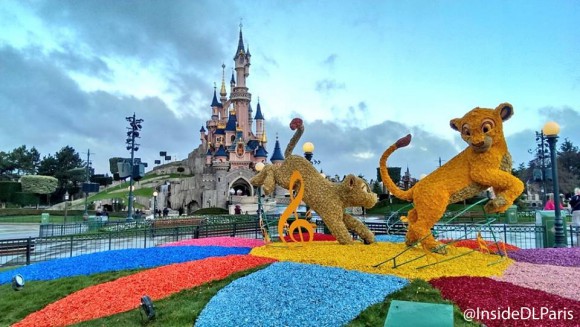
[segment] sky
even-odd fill
[[[0,1],[0,151],[10,151],[19,146],[35,147],[44,157],[70,145],[85,157],[89,149],[95,173],[108,173],[108,158],[131,156],[125,147],[127,116],[135,115],[143,120],[138,156],[152,167],[161,150],[179,161],[200,145],[199,130],[210,117],[214,83],[220,86],[225,63],[227,91],[241,24],[245,43],[250,48],[252,64],[247,82],[255,110],[258,97],[265,120],[270,156],[277,136],[283,150],[292,134],[287,124],[296,116],[305,121],[305,132],[294,154],[301,154],[301,143],[309,141],[315,144],[314,159],[321,161],[316,166],[328,175],[360,174],[374,180],[382,151],[408,132],[414,136],[411,145],[392,154],[388,166],[407,168],[415,178],[429,173],[467,147],[448,123],[476,107],[493,108],[506,101],[514,106],[514,116],[503,125],[515,166],[533,159],[529,151],[535,149],[535,134],[547,121],[556,121],[561,126],[560,139],[580,144],[580,1],[381,1],[331,0],[314,1],[246,0],[144,1],[91,0],[69,1]]]

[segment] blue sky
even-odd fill
[[[306,122],[304,141],[313,141],[320,169],[331,175],[353,173],[373,178],[382,151],[402,135],[413,133],[412,146],[393,155],[388,164],[408,168],[415,177],[437,168],[439,157],[448,160],[466,146],[448,122],[477,106],[492,108],[503,102],[513,103],[515,114],[504,126],[515,165],[531,160],[528,150],[534,148],[534,131],[539,131],[546,121],[555,120],[562,126],[561,136],[580,146],[580,61],[580,3],[573,1],[118,1],[1,1],[0,11],[0,150],[9,151],[20,145],[34,146],[45,156],[69,144],[83,154],[90,147],[97,172],[106,173],[110,156],[128,156],[124,146],[126,117],[134,112],[144,120],[139,156],[151,164],[162,150],[182,160],[199,145],[199,129],[209,118],[213,84],[221,82],[221,64],[226,64],[226,83],[229,79],[241,20],[245,42],[251,48],[252,64],[248,82],[255,109],[258,97],[266,120],[270,154],[277,133],[284,148],[291,134],[287,126],[292,117],[302,117]]]

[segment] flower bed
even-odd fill
[[[17,327],[32,326],[63,326],[103,317],[137,308],[140,304],[141,295],[147,294],[153,300],[161,299],[181,290],[191,288],[213,280],[222,279],[235,272],[270,263],[275,260],[245,255],[247,256],[231,256],[211,258],[166,266],[147,270],[109,282],[89,287],[68,296],[61,300],[54,302],[43,309],[31,314],[21,321],[13,326]]]
[[[377,268],[372,266],[396,255],[405,249],[405,245],[400,243],[377,243],[366,245],[359,243],[345,246],[334,242],[313,242],[311,243],[291,243],[284,246],[279,244],[268,245],[252,249],[251,254],[259,256],[274,258],[281,261],[288,261],[306,263],[310,263],[378,274],[390,274],[407,278],[421,278],[427,280],[443,276],[488,276],[499,275],[513,262],[509,259],[503,259],[498,256],[474,252],[469,249],[448,246],[449,256],[459,255],[472,252],[451,261],[440,263],[424,269],[417,269],[418,267],[434,263],[449,257],[431,253],[409,264],[392,269],[392,263],[388,262]],[[396,260],[400,263],[413,259],[426,253],[423,249],[415,248],[406,252]],[[489,263],[498,262],[499,263],[488,266]]]
[[[580,285],[580,269],[572,267],[567,267],[533,264],[525,262],[515,262],[513,265],[509,266],[501,277],[492,277],[497,280],[509,282],[509,283],[533,289],[541,290],[546,292],[575,300],[580,301],[580,290],[572,285]]]
[[[482,322],[489,327],[496,326],[500,327],[507,326],[577,326],[578,316],[580,312],[580,302],[541,291],[483,277],[445,277],[433,280],[429,282],[441,291],[443,297],[455,302],[464,312],[468,310],[474,314],[475,320]]]
[[[285,262],[275,263],[262,270],[235,281],[221,290],[209,302],[199,316],[195,323],[196,327],[223,326],[230,326],[234,320],[236,326],[320,326],[322,323],[327,326],[341,326],[352,320],[363,310],[373,304],[382,302],[385,297],[407,285],[408,281],[398,277],[370,274],[330,267]]]
[[[506,251],[515,251],[521,249],[515,246],[501,242],[497,242],[497,243],[489,241],[485,241],[487,248],[490,252],[495,254],[500,253],[504,253],[504,247]],[[457,241],[446,239],[440,241],[443,243],[449,243],[453,242],[452,245],[456,247],[464,247],[480,251],[481,252],[487,252],[484,250],[482,251],[479,244],[476,240],[461,240]],[[499,249],[497,248],[499,244]]]
[[[0,273],[0,284],[10,283],[13,274],[22,274],[28,280],[49,280],[72,276],[87,275],[110,271],[116,271],[129,269],[150,268],[169,264],[185,262],[193,260],[237,254],[248,254],[251,248],[229,247],[182,247],[134,249],[107,251],[73,257],[42,262]]]
[[[233,237],[214,237],[210,238],[190,239],[175,242],[167,243],[160,246],[215,246],[238,247],[243,247],[252,248],[264,245],[264,241],[257,239],[252,239]]]
[[[539,264],[574,267],[580,267],[580,246],[575,248],[551,248],[529,249],[523,249],[510,254],[515,260],[520,261]]]
[[[301,326],[326,324],[330,326],[346,324],[372,304],[384,301],[385,296],[404,287],[411,278],[423,278],[440,290],[443,296],[457,304],[463,310],[471,309],[478,310],[480,315],[474,319],[490,326],[573,326],[576,321],[568,319],[571,313],[576,320],[580,315],[580,299],[574,283],[580,279],[578,249],[542,249],[509,251],[510,258],[481,253],[470,248],[449,246],[447,256],[428,254],[421,248],[410,249],[397,258],[398,263],[424,256],[412,262],[393,269],[391,260],[378,267],[373,267],[406,249],[404,244],[391,242],[398,239],[377,237],[378,243],[367,245],[362,244],[340,245],[334,241],[261,245],[262,241],[228,237],[220,237],[170,243],[163,247],[137,250],[111,251],[40,263],[0,273],[0,283],[6,283],[15,273],[21,273],[26,280],[49,279],[123,269],[151,268],[110,282],[92,286],[67,296],[27,316],[14,326],[61,326],[137,308],[141,296],[147,294],[154,300],[164,298],[176,292],[197,286],[211,280],[223,279],[232,273],[265,264],[273,263],[265,268],[238,279],[223,288],[207,303],[195,322],[196,326],[253,325],[274,325]],[[512,313],[544,315],[538,318],[516,319]],[[501,314],[512,316],[490,318],[489,314]]]

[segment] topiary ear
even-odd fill
[[[454,119],[453,118],[450,122],[450,127],[454,130],[459,131],[459,127],[458,124],[460,123],[460,119],[458,118]]]
[[[502,119],[502,121],[505,121],[509,119],[513,114],[514,113],[512,104],[506,103],[501,103],[495,110],[500,113],[499,114]]]
[[[350,187],[348,188],[352,188],[355,184],[355,179],[354,175],[350,174],[346,176],[343,182],[344,185]]]

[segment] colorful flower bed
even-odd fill
[[[506,252],[507,251],[515,251],[520,249],[515,246],[501,242],[497,242],[497,243],[489,241],[485,241],[485,244],[490,253],[496,254],[500,253],[504,253],[504,248]],[[461,240],[457,241],[453,240],[445,239],[440,241],[443,243],[452,243],[453,246],[458,247],[464,247],[480,251],[481,252],[486,252],[488,251],[482,250],[477,240]]]
[[[169,246],[214,246],[237,247],[243,247],[252,248],[264,245],[264,241],[257,239],[252,239],[229,237],[215,237],[211,238],[189,239],[176,242],[167,243],[162,245],[162,247]]]
[[[432,285],[439,289],[444,297],[454,302],[465,312],[473,312],[475,320],[482,322],[487,326],[577,326],[578,318],[580,311],[580,302],[565,298],[549,293],[483,277],[444,277],[429,281]]]
[[[371,305],[384,301],[385,297],[402,288],[414,277],[427,280],[447,298],[458,305],[462,311],[478,310],[475,319],[489,326],[573,326],[580,313],[580,293],[573,286],[580,278],[579,249],[556,249],[514,250],[509,252],[510,258],[481,253],[465,247],[449,246],[447,256],[428,254],[421,248],[412,248],[397,257],[398,268],[394,268],[391,258],[406,249],[401,237],[377,237],[378,243],[370,244],[339,245],[336,241],[320,241],[309,243],[278,243],[262,245],[261,241],[226,237],[183,241],[152,249],[111,251],[40,263],[0,273],[0,283],[7,283],[14,274],[20,273],[28,280],[45,280],[108,271],[139,268],[150,268],[110,282],[91,286],[69,295],[27,316],[14,326],[62,326],[138,308],[141,295],[147,294],[154,300],[162,299],[182,290],[192,288],[212,280],[223,279],[235,272],[270,263],[266,268],[238,279],[223,288],[207,303],[195,322],[196,326],[252,325],[309,326],[334,326],[346,324]],[[528,319],[513,317],[516,311],[521,315],[536,313]]]
[[[267,268],[235,281],[221,290],[209,302],[196,321],[196,326],[203,327],[216,326],[230,326],[235,321],[235,326],[341,326],[352,320],[363,310],[370,305],[381,302],[388,295],[408,284],[407,280],[392,276],[376,275],[322,266],[285,262],[272,264]]]
[[[580,267],[580,247],[576,247],[574,248],[553,248],[531,249],[524,249],[514,252],[509,256],[518,261],[540,264],[543,264],[559,266]]]
[[[289,261],[323,265],[342,268],[376,274],[389,274],[407,278],[419,278],[427,280],[443,276],[489,276],[500,275],[512,262],[511,260],[477,252],[464,248],[448,247],[449,256],[457,256],[470,252],[469,255],[463,255],[454,260],[419,269],[419,267],[435,263],[447,257],[433,254],[426,255],[425,251],[420,248],[415,248],[406,252],[396,260],[399,264],[423,255],[425,256],[408,264],[393,269],[392,262],[388,262],[378,267],[372,267],[381,262],[393,257],[405,249],[405,245],[401,243],[385,243],[381,242],[367,245],[361,243],[350,245],[341,245],[336,242],[314,242],[310,244],[291,243],[284,246],[274,244],[252,249],[250,253],[254,255],[273,258],[282,261]],[[497,262],[496,264],[488,265]]]
[[[247,256],[235,256],[217,257],[177,264],[151,269],[118,279],[114,281],[97,285],[83,289],[47,306],[43,309],[28,316],[23,320],[13,326],[15,327],[34,326],[64,326],[84,321],[103,317],[137,308],[140,303],[140,297],[145,293],[153,300],[161,299],[179,291],[197,286],[210,281],[222,279],[235,272],[270,263],[275,260],[245,255]]]
[[[47,261],[0,273],[0,284],[10,283],[13,274],[19,274],[26,276],[26,280],[49,280],[72,276],[87,275],[110,271],[116,271],[128,269],[150,268],[169,264],[185,262],[207,258],[238,254],[248,254],[251,248],[229,247],[220,247],[214,246],[199,248],[189,247],[180,247],[154,248],[120,250],[108,251],[62,259]]]

